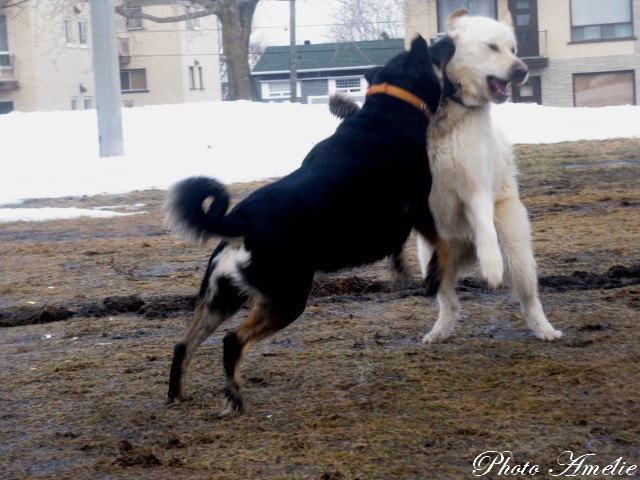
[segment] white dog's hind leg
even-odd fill
[[[498,241],[498,237],[494,223],[494,204],[490,194],[486,192],[479,192],[471,197],[469,204],[465,205],[465,213],[473,231],[477,256],[482,276],[491,288],[496,288],[502,283],[504,274],[504,264]]]
[[[429,263],[433,255],[434,251],[434,247],[425,237],[418,233],[417,236],[417,248],[420,267],[421,274],[423,279],[427,279],[428,267]]]
[[[460,305],[455,290],[458,274],[459,264],[462,252],[462,247],[458,244],[451,244],[444,268],[442,281],[438,292],[439,314],[436,322],[429,333],[424,336],[422,340],[423,343],[434,343],[445,340],[450,337],[455,327],[460,310]]]
[[[527,324],[537,337],[543,340],[553,340],[562,336],[562,332],[553,328],[545,315],[538,294],[538,287],[535,261],[531,247],[530,227],[525,207],[517,197],[511,197],[496,204],[496,224],[505,260],[507,284],[515,298],[520,302],[521,308]]]

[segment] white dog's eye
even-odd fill
[[[495,44],[490,44],[488,45],[491,50],[495,52],[499,52],[499,47]]]

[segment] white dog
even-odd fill
[[[455,286],[460,270],[477,258],[482,276],[493,289],[505,282],[519,302],[528,325],[539,339],[550,340],[558,338],[563,334],[549,323],[539,302],[536,268],[531,246],[530,226],[526,210],[519,198],[515,164],[511,145],[491,121],[490,102],[502,103],[508,100],[508,83],[521,84],[529,77],[527,67],[516,55],[516,41],[510,15],[506,15],[500,22],[485,17],[469,16],[467,10],[455,11],[449,18],[449,34],[456,46],[455,54],[444,69],[444,81],[448,82],[449,90],[428,130],[428,151],[433,183],[429,201],[439,235],[451,245],[448,254],[441,255],[441,266],[444,270],[443,281],[438,294],[439,316],[433,328],[423,339],[426,344],[447,339],[453,331],[460,307],[455,291]],[[418,244],[423,277],[432,254],[432,247],[420,237]]]

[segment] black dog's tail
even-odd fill
[[[230,198],[225,186],[213,179],[205,177],[190,177],[179,182],[172,187],[168,193],[164,207],[166,224],[177,234],[187,239],[198,242],[204,242],[213,236],[236,237],[244,235],[245,227],[244,223],[234,216],[225,215],[229,206]],[[204,205],[205,200],[214,199],[208,207]]]

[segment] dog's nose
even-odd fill
[[[516,84],[519,85],[523,83],[527,80],[529,72],[527,66],[521,62],[517,62],[512,66],[511,75],[511,81]]]

